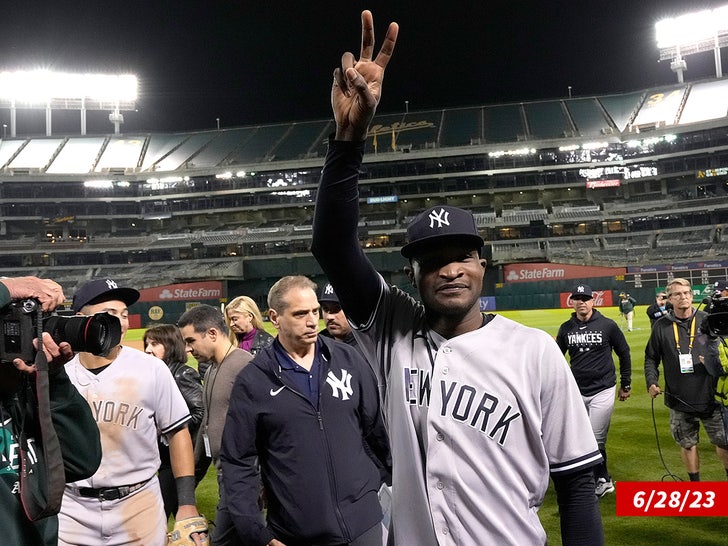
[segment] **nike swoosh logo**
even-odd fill
[[[280,387],[280,388],[276,390],[272,389],[270,391],[270,395],[274,397],[278,395],[281,391],[285,389],[285,385],[284,387]]]
[[[581,330],[588,328],[586,327],[588,326],[583,326],[578,328]]]

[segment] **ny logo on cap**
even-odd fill
[[[106,279],[106,282],[107,286],[110,290],[119,288],[116,282],[110,279]]]
[[[323,292],[324,295],[330,295],[334,294],[334,291],[332,286],[330,283],[326,285]]]
[[[437,222],[437,228],[441,228],[445,225],[449,226],[449,212],[441,208],[438,212],[433,210],[429,215],[430,223],[429,227],[434,228]]]
[[[584,293],[585,291],[585,289],[583,285],[579,285],[576,291],[579,293]]]

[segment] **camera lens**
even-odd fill
[[[717,335],[724,336],[728,335],[728,313],[724,312],[721,312],[708,315],[705,320],[707,321],[708,327],[710,331],[713,335]]]
[[[67,341],[75,352],[86,352],[100,356],[105,356],[121,342],[121,324],[118,318],[108,313],[100,313],[95,315],[85,316],[73,316],[69,317],[57,316],[48,317],[44,324],[44,331],[48,332],[57,344],[63,341]]]

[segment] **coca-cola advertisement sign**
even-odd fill
[[[594,303],[594,307],[609,307],[614,305],[611,290],[593,290],[592,295]],[[562,292],[560,294],[561,308],[572,308],[571,293],[569,292]]]

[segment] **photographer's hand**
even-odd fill
[[[62,366],[73,358],[74,354],[70,344],[61,341],[60,345],[55,342],[49,333],[43,332],[43,350],[45,354],[51,371]],[[31,363],[27,363],[21,359],[14,359],[13,364],[19,371],[29,374],[35,373],[36,369],[35,365]],[[38,345],[37,338],[32,341],[37,351]]]
[[[17,300],[32,298],[37,299],[41,304],[42,310],[47,312],[52,310],[63,303],[65,299],[62,288],[58,283],[49,279],[42,279],[35,277],[27,276],[29,277],[6,278],[0,279],[0,283],[4,284],[8,290],[12,299]]]

